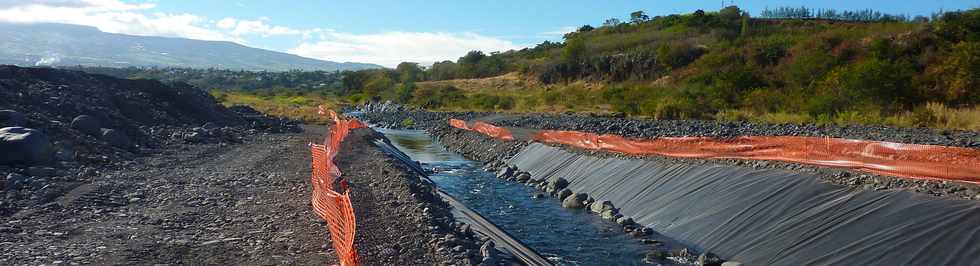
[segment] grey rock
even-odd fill
[[[588,198],[588,195],[584,193],[575,193],[574,195],[566,197],[562,202],[562,207],[567,208],[577,209],[585,207],[584,200]]]
[[[617,217],[618,213],[614,210],[613,210],[609,209],[611,210],[606,210],[601,213],[601,218],[608,220],[615,220]]]
[[[594,213],[602,213],[606,211],[607,210],[611,210],[615,209],[611,201],[606,200],[604,201],[599,201],[592,204],[590,210]]]
[[[510,167],[502,167],[497,173],[496,177],[499,179],[506,179],[510,177],[514,174],[514,168]]]
[[[563,178],[559,177],[559,178],[552,179],[552,180],[548,182],[548,188],[547,186],[548,192],[550,192],[557,191],[565,188],[569,185],[568,181]]]
[[[71,123],[71,128],[75,129],[86,134],[98,136],[101,132],[101,122],[97,118],[87,115],[81,115],[74,118]]]
[[[634,220],[630,217],[629,217],[624,216],[617,219],[616,218],[616,223],[622,225],[627,226],[635,224]]]
[[[516,176],[516,180],[520,182],[526,182],[531,179],[531,175],[529,173],[525,172],[521,172]]]
[[[22,126],[26,126],[27,121],[25,116],[19,112],[12,110],[0,110],[0,126],[9,127]]]
[[[721,264],[721,266],[743,266],[743,263],[735,261],[726,261]]]
[[[705,252],[698,256],[697,260],[697,264],[700,266],[721,266],[723,261],[723,260],[716,255],[712,253],[708,252]]]
[[[557,193],[557,198],[558,196],[559,200],[563,200],[572,195],[573,194],[571,190],[566,188],[564,189],[563,189]]]
[[[5,185],[6,190],[15,190],[23,186],[29,181],[29,177],[21,174],[15,173],[11,173],[6,176]]]
[[[43,132],[32,129],[20,127],[9,127],[0,129],[0,164],[21,163],[34,163],[46,161],[50,159],[52,152],[52,148],[47,136]]]
[[[124,148],[128,148],[132,146],[132,144],[128,136],[120,131],[113,129],[102,129],[101,139],[111,145],[117,147]]]

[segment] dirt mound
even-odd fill
[[[240,110],[236,112],[218,104],[215,99],[205,92],[186,84],[166,84],[153,80],[131,80],[58,69],[0,66],[0,128],[22,127],[26,130],[8,132],[1,145],[23,147],[11,142],[24,139],[27,135],[16,132],[32,132],[43,137],[50,149],[32,160],[10,160],[5,163],[0,162],[0,178],[15,174],[24,176],[16,187],[0,186],[0,192],[6,192],[5,200],[0,199],[0,212],[14,205],[22,207],[47,202],[75,184],[82,183],[103,171],[120,166],[138,157],[178,149],[180,145],[191,143],[240,143],[244,137],[262,132],[299,132],[295,122]],[[2,149],[0,156],[24,156],[11,149]]]

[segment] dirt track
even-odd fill
[[[101,173],[93,181],[79,186],[47,204],[23,210],[8,217],[0,217],[0,265],[79,264],[152,264],[265,265],[281,264],[296,265],[324,265],[338,261],[330,245],[325,226],[309,207],[309,154],[306,134],[271,134],[250,137],[245,144],[228,146],[215,144],[182,146],[167,150],[162,154],[135,160],[122,169]]]

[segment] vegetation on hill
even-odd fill
[[[896,16],[867,11],[853,12],[801,9],[780,9],[766,13],[768,18],[751,18],[747,12],[733,6],[714,12],[697,11],[691,14],[650,17],[641,12],[632,13],[629,23],[611,19],[598,28],[586,25],[566,35],[563,43],[546,42],[531,48],[487,55],[480,52],[470,52],[455,62],[445,61],[426,69],[410,63],[401,64],[397,69],[345,72],[341,94],[356,102],[371,99],[384,99],[432,108],[531,111],[608,111],[665,119],[727,119],[781,122],[864,123],[906,126],[946,126],[979,129],[980,113],[975,107],[980,101],[980,9],[936,14],[933,18]],[[448,82],[424,82],[451,79],[490,77],[516,71],[522,77],[510,84],[521,89],[462,90]],[[955,123],[949,121],[949,115],[960,116]]]

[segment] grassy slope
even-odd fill
[[[337,110],[338,102],[336,98],[324,96],[316,93],[307,93],[303,94],[293,93],[289,95],[283,94],[273,94],[269,93],[262,95],[251,92],[211,90],[211,94],[225,106],[242,105],[249,106],[263,113],[280,117],[286,117],[299,120],[307,123],[320,124],[324,124],[330,121],[328,117],[319,115],[318,112],[318,106],[323,105],[329,109]]]
[[[416,98],[446,97],[445,102],[415,99],[414,103],[445,110],[489,110],[523,112],[534,111],[623,112],[629,115],[671,119],[713,119],[779,123],[796,122],[879,124],[910,127],[919,126],[980,130],[980,43],[973,28],[980,24],[980,10],[971,10],[961,19],[922,23],[900,22],[875,23],[808,20],[748,20],[740,25],[733,23],[698,27],[689,14],[672,21],[664,20],[600,28],[567,36],[566,45],[532,53],[503,55],[504,59],[520,72],[482,79],[449,80],[417,83]],[[645,60],[657,62],[639,67],[631,64]]]

